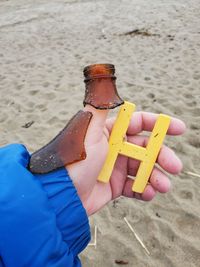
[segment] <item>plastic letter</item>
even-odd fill
[[[135,109],[135,105],[126,101],[125,103],[126,104],[122,105],[112,131],[109,142],[109,151],[104,165],[98,178],[99,181],[105,182],[109,182],[115,162],[117,158],[118,154],[121,154],[141,161],[132,189],[135,192],[142,193],[144,190],[152,171],[165,136],[167,132],[170,122],[170,117],[166,115],[160,114],[157,120],[153,130],[146,148],[138,146],[134,144],[129,143],[124,140],[132,114]]]

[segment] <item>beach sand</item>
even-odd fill
[[[97,225],[97,247],[89,246],[81,255],[83,267],[107,267],[118,266],[114,260],[128,261],[126,266],[149,267],[200,267],[200,178],[185,174],[189,171],[200,175],[200,26],[200,0],[171,0],[167,1],[157,0],[152,1],[142,0],[72,1],[22,0],[0,1],[0,146],[15,142],[24,143],[31,152],[41,147],[54,137],[65,125],[70,118],[81,108],[84,94],[84,87],[82,71],[85,65],[96,63],[113,63],[116,68],[118,93],[125,99],[136,104],[139,110],[168,114],[183,119],[188,127],[185,136],[166,139],[166,143],[175,150],[184,163],[183,172],[178,176],[171,177],[172,189],[170,193],[164,195],[158,194],[154,200],[148,203],[122,198],[111,203],[100,212],[90,218],[92,233]],[[150,257],[137,241],[123,219],[125,215],[150,252]]]

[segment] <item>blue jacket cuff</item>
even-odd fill
[[[33,175],[40,181],[43,188],[46,192],[50,203],[56,215],[57,225],[62,234],[64,240],[68,245],[74,256],[78,254],[86,247],[90,240],[90,230],[88,218],[87,214],[78,195],[75,187],[66,169],[62,168],[55,171],[51,172],[47,174],[37,175]]]

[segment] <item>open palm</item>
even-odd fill
[[[139,161],[119,155],[114,167],[109,183],[102,183],[97,181],[98,176],[104,164],[108,150],[108,141],[115,119],[106,119],[107,114],[104,116],[98,116],[98,111],[96,111],[91,107],[86,107],[86,110],[93,111],[93,118],[88,129],[85,141],[85,144],[87,156],[85,160],[67,166],[70,175],[77,189],[78,193],[89,216],[100,209],[111,200],[116,198],[122,195],[128,197],[148,201],[150,200],[155,196],[156,192],[164,193],[168,191],[170,187],[170,182],[166,174],[161,169],[171,174],[178,174],[182,168],[182,164],[180,160],[171,149],[165,146],[162,147],[156,162],[161,168],[155,166],[149,178],[149,183],[142,194],[132,192],[132,188],[133,180],[128,176],[135,176],[139,166]],[[146,146],[148,139],[145,135],[138,135],[144,131],[152,131],[158,115],[151,113],[137,112],[133,114],[127,133],[127,141],[142,146]],[[183,133],[185,129],[185,124],[180,120],[172,118],[168,132],[169,135],[179,135]]]

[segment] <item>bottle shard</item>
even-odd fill
[[[124,102],[119,96],[117,90],[115,82],[116,78],[114,75],[115,71],[115,69],[114,65],[110,64],[96,64],[85,67],[83,72],[84,72],[86,88],[85,93],[85,98],[83,103],[84,105],[88,104],[96,108],[97,109],[112,109],[123,104]]]
[[[86,158],[86,153],[84,145],[84,141],[90,121],[92,117],[92,113],[90,112],[79,111],[68,123],[64,129],[49,143],[37,151],[32,154],[30,159],[29,168],[32,173],[41,173],[39,174],[47,173],[69,164],[82,160]]]

